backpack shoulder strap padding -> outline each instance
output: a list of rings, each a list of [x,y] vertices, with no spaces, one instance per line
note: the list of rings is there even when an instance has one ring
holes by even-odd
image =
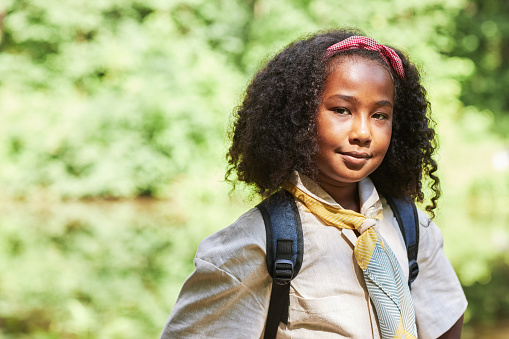
[[[417,277],[419,270],[417,259],[419,236],[419,223],[417,210],[414,202],[410,197],[404,198],[396,198],[387,196],[385,197],[391,208],[397,221],[404,239],[406,247],[409,266],[409,277],[408,284],[410,288],[412,283]]]
[[[300,217],[293,195],[284,189],[275,193],[260,203],[257,207],[260,211],[264,219],[266,231],[266,247],[267,251],[266,260],[268,270],[270,275],[274,278],[274,263],[278,260],[277,255],[278,242],[283,245],[289,240],[293,241],[291,249],[287,249],[286,252],[290,251],[291,255],[290,259],[293,264],[293,272],[291,280],[297,275],[301,267],[302,263],[304,247],[302,228]]]
[[[266,262],[269,274],[273,279],[272,289],[266,325],[264,338],[275,338],[280,322],[288,324],[288,315],[290,282],[298,273],[302,265],[304,246],[302,228],[300,217],[293,195],[285,190],[282,190],[275,193],[260,203],[257,207],[260,211],[264,220],[266,232]]]

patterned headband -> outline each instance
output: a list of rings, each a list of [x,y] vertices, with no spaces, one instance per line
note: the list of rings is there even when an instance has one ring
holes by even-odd
[[[340,51],[352,49],[361,49],[375,51],[379,52],[380,54],[387,63],[390,66],[394,69],[401,79],[405,79],[405,75],[403,66],[402,62],[400,58],[394,50],[390,48],[380,44],[373,39],[367,37],[361,36],[352,36],[340,42],[333,45],[327,49],[328,53],[324,56],[326,58],[335,54]]]

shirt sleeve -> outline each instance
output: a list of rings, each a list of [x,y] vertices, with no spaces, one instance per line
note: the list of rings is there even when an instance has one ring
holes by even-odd
[[[161,335],[161,339],[178,338],[235,338],[241,336],[247,338],[258,338],[263,334],[270,294],[271,280],[266,268],[265,259],[265,234],[259,234],[260,222],[264,232],[263,221],[258,211],[251,211],[229,227],[203,240],[199,247],[197,255],[194,261],[196,268],[183,285],[180,294]]]
[[[411,290],[415,311],[419,338],[426,339],[433,339],[437,338],[451,328],[466,310],[467,301],[459,281],[453,268],[443,252],[443,237],[438,227],[419,210],[420,229],[418,258],[419,272]]]

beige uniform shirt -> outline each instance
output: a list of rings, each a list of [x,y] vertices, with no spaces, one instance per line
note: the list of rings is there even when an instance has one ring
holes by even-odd
[[[203,240],[200,245],[194,262],[196,269],[186,281],[160,338],[261,338],[263,334],[268,309],[272,280],[267,271],[265,257],[265,228],[261,213],[256,209],[251,209],[230,226]],[[325,225],[297,201],[302,224],[304,239],[304,258],[299,274],[290,284],[289,325],[280,324],[277,338],[381,338],[374,307],[369,299],[362,272],[356,263],[353,252],[357,236],[352,230],[342,230]],[[442,235],[437,226],[419,211],[420,230],[418,260],[420,271],[411,291],[414,304],[419,339],[436,338],[449,329],[465,311],[467,302],[457,277],[442,249]],[[380,232],[396,256],[408,281],[408,263],[404,241],[390,207],[380,199],[372,182],[367,178],[359,183],[361,213],[379,204],[383,205],[383,219],[379,224]],[[294,173],[293,181],[301,190],[327,204],[338,206],[336,202],[316,184],[305,176]]]

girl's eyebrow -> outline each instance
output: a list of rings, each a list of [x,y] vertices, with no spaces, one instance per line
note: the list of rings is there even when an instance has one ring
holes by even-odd
[[[360,103],[358,99],[356,97],[347,95],[337,94],[333,94],[335,95],[331,95],[328,99],[339,99],[347,101],[355,104],[359,104]],[[387,100],[379,100],[374,104],[378,107],[393,107],[393,103],[391,101]]]
[[[377,101],[376,104],[379,107],[391,107],[392,109],[393,105],[389,100],[379,100],[381,101]]]

